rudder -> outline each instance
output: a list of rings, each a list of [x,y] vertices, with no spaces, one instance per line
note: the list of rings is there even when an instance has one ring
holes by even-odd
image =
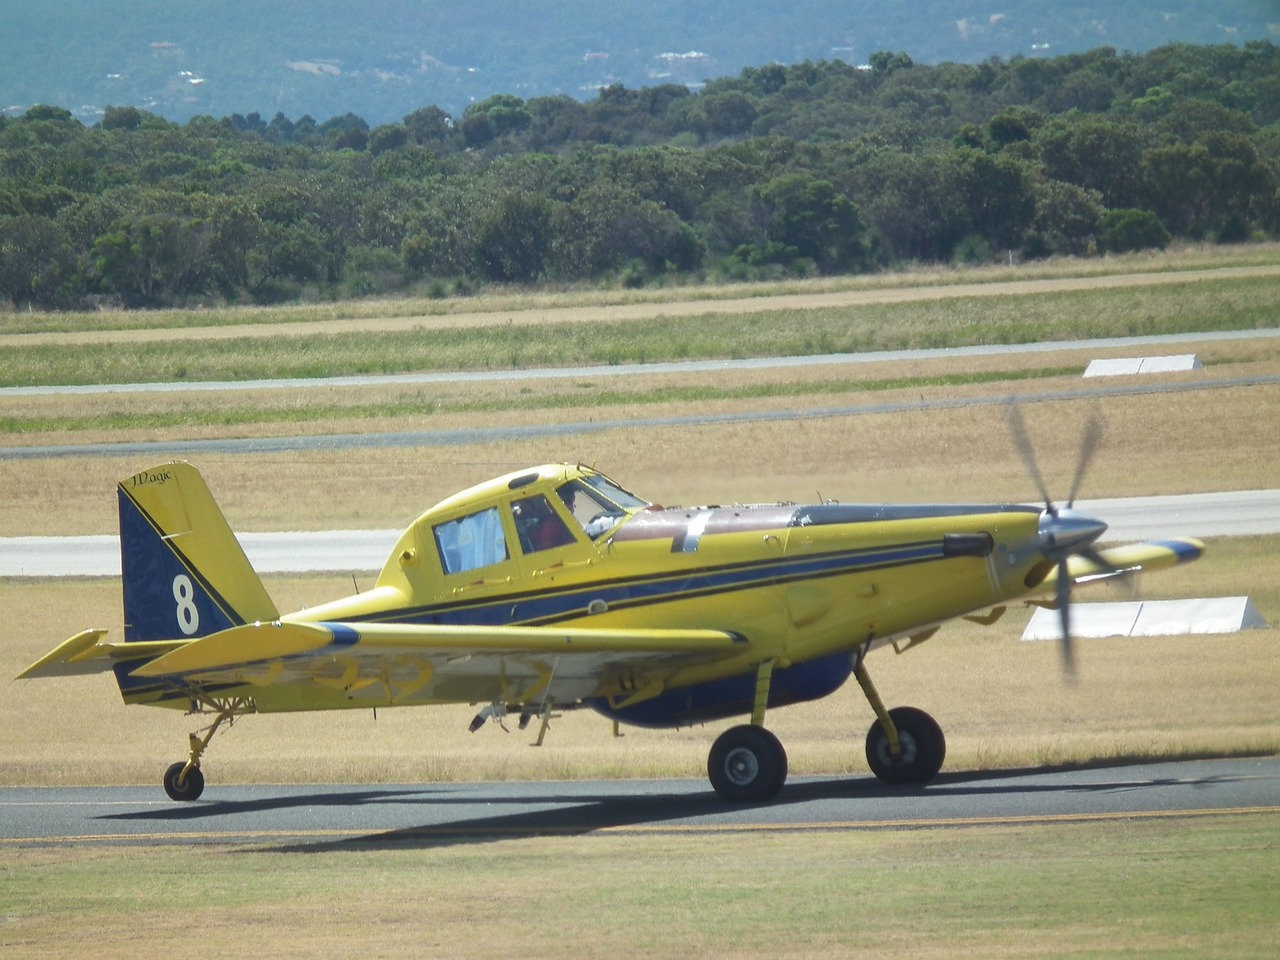
[[[119,482],[118,490],[125,642],[196,638],[246,623],[275,620],[279,613],[252,567],[197,469],[187,462],[173,461],[140,472]]]

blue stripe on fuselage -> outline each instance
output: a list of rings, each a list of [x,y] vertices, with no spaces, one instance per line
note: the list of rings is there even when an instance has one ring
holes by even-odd
[[[820,578],[926,562],[944,557],[940,540],[883,548],[787,558],[636,579],[577,586],[562,591],[509,595],[478,603],[413,608],[354,618],[350,622],[387,622],[421,624],[475,625],[536,624],[550,623],[584,614],[588,604],[601,599],[612,609],[642,606],[801,580]]]

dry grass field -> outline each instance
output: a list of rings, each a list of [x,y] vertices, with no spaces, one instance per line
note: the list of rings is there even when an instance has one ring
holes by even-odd
[[[79,957],[87,942],[100,960],[146,956],[167,944],[206,944],[230,955],[262,953],[297,958],[426,956],[451,958],[609,956],[641,958],[903,958],[907,960],[1129,957],[1169,960],[1271,958],[1280,926],[1273,891],[1280,880],[1275,814],[1224,818],[894,831],[656,836],[534,837],[421,847],[402,844],[287,854],[236,847],[50,847],[7,850],[6,888],[0,888],[0,957]]]
[[[79,957],[88,942],[101,960],[146,956],[168,943],[208,944],[227,954],[262,953],[299,958],[420,956],[462,958],[622,955],[637,958],[903,958],[909,960],[1142,956],[1172,960],[1268,958],[1280,931],[1271,894],[1280,878],[1273,814],[1229,818],[921,830],[735,835],[536,837],[423,847],[400,845],[287,854],[239,847],[54,847],[7,849],[6,888],[0,888],[0,957]]]

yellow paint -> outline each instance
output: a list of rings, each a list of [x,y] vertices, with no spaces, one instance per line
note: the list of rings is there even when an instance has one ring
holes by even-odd
[[[893,644],[901,651],[928,640],[942,623],[957,617],[992,623],[1009,602],[1054,593],[1057,570],[1040,549],[1038,508],[932,508],[838,521],[822,507],[653,508],[623,496],[594,539],[586,532],[598,523],[581,494],[571,503],[558,493],[568,485],[606,482],[590,468],[556,463],[500,477],[457,494],[425,512],[403,532],[371,590],[282,616],[251,569],[197,470],[188,464],[169,463],[124,479],[119,488],[219,593],[244,624],[206,636],[132,644],[108,643],[96,628],[74,636],[24,671],[21,678],[92,672],[139,658],[125,700],[187,710],[210,689],[226,702],[240,697],[257,713],[463,702],[548,714],[545,704],[571,707],[593,697],[624,707],[690,685],[741,675],[758,677],[751,720],[762,724],[773,667]],[[1156,569],[1185,559],[1166,544],[1141,544],[1101,551],[1114,567]],[[533,499],[539,496],[573,534],[572,541],[538,551],[530,538]],[[988,535],[994,547],[989,556],[947,556],[941,547],[945,535]],[[471,537],[454,557],[458,573],[444,569],[445,537]],[[1073,555],[1067,567],[1074,580],[1099,574],[1093,561]],[[874,705],[878,699],[861,665],[858,676]],[[456,559],[488,550],[487,563]]]

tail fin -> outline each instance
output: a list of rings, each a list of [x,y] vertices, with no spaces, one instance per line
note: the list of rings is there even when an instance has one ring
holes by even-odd
[[[274,620],[279,614],[196,468],[188,463],[174,461],[146,470],[120,481],[118,489],[125,637],[126,642],[196,638],[245,623]]]

